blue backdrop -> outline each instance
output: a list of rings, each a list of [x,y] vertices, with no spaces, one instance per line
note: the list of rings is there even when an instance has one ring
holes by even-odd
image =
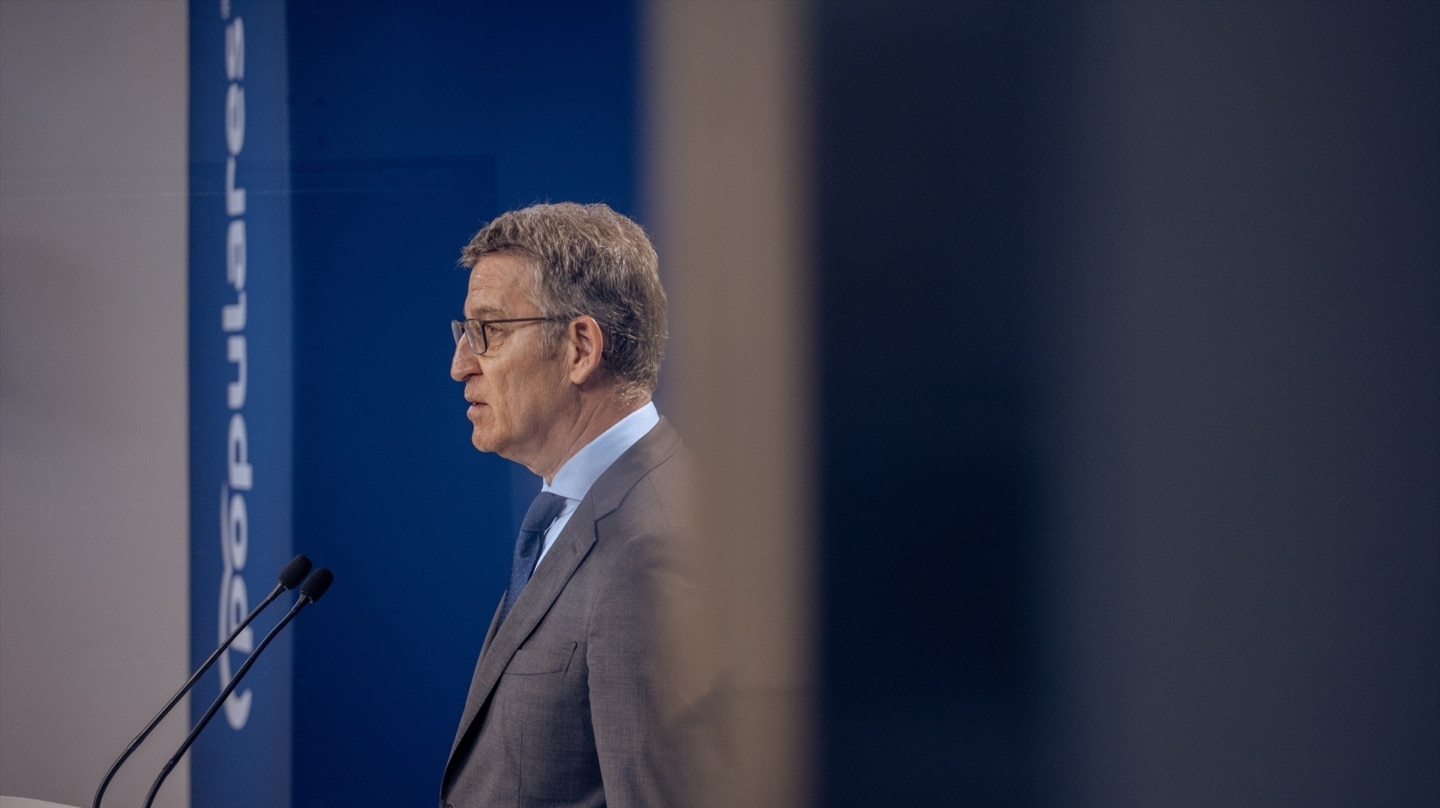
[[[460,249],[479,226],[503,210],[545,200],[603,201],[636,216],[636,13],[633,3],[273,2],[195,0],[191,5],[191,203],[192,647],[197,662],[215,645],[225,559],[217,536],[231,422],[241,412],[254,485],[246,497],[248,556],[243,574],[252,606],[274,583],[274,574],[293,552],[302,552],[337,574],[327,599],[296,622],[291,639],[275,645],[246,681],[252,698],[242,730],[220,718],[193,752],[193,804],[208,806],[424,805],[434,799],[478,649],[504,582],[518,510],[538,484],[525,470],[471,448],[460,387],[447,377],[452,344],[446,321],[460,312],[467,276],[456,264]],[[228,397],[241,365],[227,353],[231,335],[247,339],[248,396],[238,409]],[[249,311],[243,330],[222,331],[222,306],[235,306],[243,289]],[[219,690],[212,677],[191,708],[198,714]],[[233,248],[235,220],[244,220],[245,252]],[[262,619],[255,642],[274,621]]]
[[[195,2],[190,9],[189,373],[191,513],[191,657],[197,666],[241,618],[276,585],[276,574],[292,554],[292,300],[284,7],[272,2]],[[266,808],[286,804],[290,792],[291,637],[282,637],[255,666],[191,752],[194,805]],[[190,713],[198,718],[280,614],[279,604],[251,627],[194,691]]]
[[[294,806],[426,805],[434,800],[478,649],[507,575],[511,542],[521,514],[511,502],[537,483],[522,468],[472,449],[460,386],[447,377],[453,347],[447,321],[459,314],[468,274],[455,265],[461,248],[483,222],[504,210],[542,200],[606,201],[621,211],[636,212],[636,16],[630,3],[291,3],[288,10],[295,292],[295,546],[336,570],[337,584],[325,603],[297,626],[295,662]]]

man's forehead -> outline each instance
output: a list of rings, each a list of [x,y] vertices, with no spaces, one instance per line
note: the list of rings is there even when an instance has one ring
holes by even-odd
[[[504,311],[529,301],[532,281],[530,266],[522,257],[501,253],[484,255],[471,270],[465,304],[467,316],[475,317]]]

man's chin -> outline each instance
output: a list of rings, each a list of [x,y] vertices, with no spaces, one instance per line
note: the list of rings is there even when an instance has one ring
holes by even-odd
[[[477,428],[472,431],[472,444],[478,451],[486,453],[493,453],[497,450],[494,442],[489,435]]]

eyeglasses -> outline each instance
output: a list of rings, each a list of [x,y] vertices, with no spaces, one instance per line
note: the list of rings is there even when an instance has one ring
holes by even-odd
[[[492,338],[497,340],[504,335],[505,330],[495,327],[501,324],[562,321],[566,318],[548,317],[528,317],[484,320],[472,319],[451,321],[452,335],[457,345],[464,336],[470,349],[477,355],[484,356],[490,350]]]

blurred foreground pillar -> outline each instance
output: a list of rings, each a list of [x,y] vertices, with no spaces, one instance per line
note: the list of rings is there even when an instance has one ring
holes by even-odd
[[[702,568],[714,598],[685,636],[688,658],[719,660],[725,673],[715,707],[724,732],[727,769],[711,799],[716,805],[791,806],[808,804],[810,798],[813,618],[810,269],[805,129],[808,114],[804,3],[650,2],[646,17],[648,189],[646,218],[655,230],[676,327],[667,374],[680,385],[670,392],[683,433],[701,461]]]

